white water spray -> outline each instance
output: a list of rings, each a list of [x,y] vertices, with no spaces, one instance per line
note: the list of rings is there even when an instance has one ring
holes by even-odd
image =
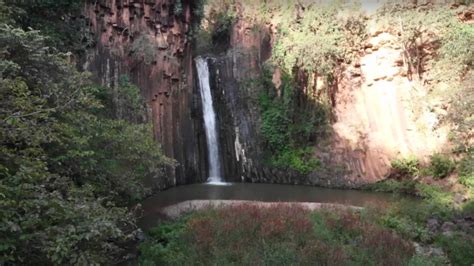
[[[195,59],[199,82],[200,91],[202,102],[206,137],[208,150],[209,172],[208,182],[214,184],[222,184],[222,175],[219,157],[219,147],[217,138],[216,121],[216,115],[214,110],[212,97],[210,89],[208,64],[206,60],[200,57]]]

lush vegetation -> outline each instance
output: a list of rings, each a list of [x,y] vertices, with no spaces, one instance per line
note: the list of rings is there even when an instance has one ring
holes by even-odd
[[[137,87],[132,85],[124,78],[115,90],[95,85],[91,81],[88,74],[77,70],[69,53],[61,53],[54,45],[63,43],[58,40],[70,40],[68,36],[50,36],[48,30],[40,31],[22,28],[43,24],[35,14],[69,9],[66,1],[39,1],[35,6],[35,12],[29,14],[30,6],[23,9],[22,5],[11,6],[0,3],[2,9],[0,29],[0,156],[0,264],[104,264],[119,261],[121,252],[127,243],[135,240],[136,227],[134,214],[128,208],[130,204],[143,197],[147,192],[142,183],[145,178],[161,178],[163,167],[172,163],[161,152],[153,140],[151,129],[144,116],[144,103]],[[73,48],[66,45],[61,49]]]
[[[450,191],[445,187],[438,185],[430,185],[423,182],[423,179],[410,179],[410,177],[400,180],[390,179],[368,186],[369,189],[377,191],[401,193],[415,195],[421,198],[421,201],[414,203],[410,200],[397,203],[387,210],[370,210],[371,219],[378,220],[378,223],[385,227],[392,229],[400,235],[424,245],[430,245],[436,247],[442,248],[453,265],[471,265],[474,261],[474,257],[471,251],[474,247],[474,241],[472,228],[469,224],[469,219],[474,213],[474,207],[472,197],[474,194],[472,187],[467,185],[466,199],[462,200],[458,200],[459,192],[455,193]]]
[[[0,264],[93,264],[108,264],[120,262],[124,248],[136,239],[135,214],[128,208],[150,192],[143,184],[144,179],[163,179],[163,168],[174,163],[164,156],[154,141],[139,89],[123,77],[113,89],[94,84],[88,74],[76,69],[77,57],[94,43],[79,13],[82,2],[72,0],[0,1]],[[431,259],[415,254],[413,241],[425,246],[441,247],[453,265],[473,265],[473,230],[462,226],[466,218],[473,216],[474,162],[472,143],[472,118],[474,97],[472,68],[474,60],[472,45],[474,34],[472,24],[462,23],[453,12],[444,8],[411,8],[392,6],[380,13],[378,23],[387,24],[385,29],[396,36],[404,54],[404,62],[409,78],[422,80],[431,97],[449,98],[451,107],[442,120],[453,124],[454,156],[434,154],[426,166],[414,157],[393,160],[394,178],[371,186],[371,190],[414,194],[424,199],[420,203],[403,202],[385,210],[370,209],[360,212],[311,212],[296,206],[276,206],[267,210],[245,205],[237,207],[200,212],[160,226],[150,232],[150,239],[140,246],[141,263],[145,265],[164,264],[275,264],[438,265],[448,262],[442,255]],[[365,18],[356,9],[339,1],[322,7],[305,1],[242,1],[247,7],[241,10],[230,0],[218,0],[211,3],[207,28],[194,28],[192,32],[200,39],[196,49],[225,51],[233,24],[242,16],[249,16],[257,26],[272,22],[277,26],[271,64],[282,71],[281,87],[275,88],[269,69],[263,68],[261,76],[249,82],[248,87],[257,92],[261,121],[260,131],[268,163],[277,168],[292,169],[306,175],[321,166],[312,148],[327,133],[330,108],[337,79],[336,70],[341,63],[350,63],[356,58],[366,36]],[[158,48],[147,38],[137,38],[128,51],[147,64]],[[471,198],[456,199],[457,195],[441,186],[426,184],[424,177],[431,177],[439,183],[454,175]],[[203,1],[190,1],[194,19],[199,22],[204,14]],[[182,1],[176,1],[172,11],[184,19]]]
[[[391,162],[392,170],[392,177],[410,179],[416,178],[420,176],[432,176],[438,179],[444,178],[451,174],[456,168],[456,163],[446,155],[440,154],[435,154],[430,157],[430,161],[428,165],[424,166],[420,163],[419,159],[412,155],[405,158],[400,158],[396,159]],[[464,159],[467,166],[468,156]],[[467,169],[463,171],[468,171]]]
[[[317,73],[330,81],[339,61],[341,61],[353,59],[354,52],[359,48],[366,36],[365,22],[361,14],[356,7],[347,6],[341,1],[336,1],[327,5],[305,3],[296,3],[290,6],[290,10],[285,10],[285,5],[280,5],[280,20],[278,26],[279,29],[277,39],[273,53],[273,60],[289,73],[294,73],[295,70],[308,72],[308,74]],[[347,9],[345,17],[340,15],[340,10],[344,8]]]
[[[55,0],[33,1],[10,1],[0,0],[0,23],[14,24],[19,27],[25,30],[32,28],[36,30],[40,30],[44,36],[49,36],[45,40],[45,44],[55,48],[62,52],[71,52],[75,55],[83,54],[86,48],[91,47],[94,42],[93,37],[86,26],[86,22],[80,14],[83,4],[83,0]]]
[[[261,126],[260,131],[263,138],[263,145],[267,152],[267,160],[270,165],[279,168],[287,169],[291,168],[302,174],[307,174],[317,168],[320,164],[318,160],[313,156],[313,149],[308,145],[315,142],[317,138],[322,136],[326,133],[328,125],[327,112],[326,108],[322,104],[316,103],[303,109],[300,102],[305,101],[305,95],[300,95],[293,80],[287,75],[283,75],[282,84],[279,90],[279,95],[276,94],[276,90],[272,82],[268,66],[259,77],[247,84],[253,91],[257,91],[259,95],[258,101],[261,113]]]
[[[191,214],[176,221],[160,225],[150,232],[150,239],[140,246],[140,261],[142,265],[305,265],[420,265],[414,263],[420,261],[428,265],[434,265],[426,258],[414,256],[415,250],[412,244],[390,231],[367,219],[363,213],[352,211],[309,211],[299,206],[277,205],[265,209],[254,205],[240,205],[218,209],[211,209]]]
[[[474,189],[474,150],[472,147],[468,152],[466,157],[463,158],[459,163],[459,182],[468,188],[473,189]]]
[[[226,0],[210,1],[206,4],[206,8],[202,7],[203,18],[200,22],[199,26],[195,28],[192,35],[195,46],[195,50],[197,54],[206,54],[212,52],[212,53],[223,52],[229,47],[230,37],[232,27],[237,20],[237,15],[235,9],[235,2]]]
[[[472,229],[468,225],[464,224],[464,217],[469,217],[473,212],[472,201],[458,206],[454,201],[453,194],[443,191],[443,189],[437,186],[425,185],[418,183],[413,185],[419,195],[423,197],[423,200],[419,202],[413,202],[412,200],[402,201],[395,204],[387,210],[377,210],[373,209],[367,212],[372,217],[371,220],[377,220],[377,223],[396,232],[407,239],[410,239],[422,245],[441,248],[445,253],[452,265],[471,265],[474,261],[474,257],[471,251],[474,247],[474,239],[472,236]],[[382,185],[386,188],[397,189],[401,187],[394,184],[397,183],[391,180],[390,185]]]

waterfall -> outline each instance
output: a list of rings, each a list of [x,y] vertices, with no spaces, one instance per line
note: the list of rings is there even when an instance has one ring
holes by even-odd
[[[218,183],[222,182],[221,167],[219,157],[219,146],[217,138],[216,121],[216,115],[214,110],[212,97],[210,89],[208,64],[206,60],[200,57],[195,59],[199,82],[200,92],[202,102],[206,136],[208,151],[209,173],[208,183]]]

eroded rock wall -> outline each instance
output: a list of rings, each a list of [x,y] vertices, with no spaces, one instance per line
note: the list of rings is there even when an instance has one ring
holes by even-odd
[[[258,101],[259,92],[253,90],[249,82],[261,74],[263,64],[271,57],[272,43],[272,29],[270,25],[256,25],[241,18],[230,29],[229,49],[224,53],[211,56],[210,62],[211,86],[215,99],[219,128],[219,134],[226,181],[236,181],[289,184],[308,184],[306,177],[299,176],[296,172],[279,170],[268,166],[264,160],[263,141],[259,133],[261,121],[260,112]]]
[[[206,173],[206,151],[199,92],[193,82],[193,55],[188,38],[193,22],[193,17],[191,8],[192,0],[183,0],[180,14],[175,14],[175,0],[90,0],[85,3],[85,13],[91,30],[97,41],[87,56],[85,68],[95,74],[97,79],[112,90],[116,89],[120,76],[126,75],[140,88],[149,108],[149,118],[153,122],[155,138],[162,146],[165,155],[175,159],[178,165],[172,169],[167,169],[167,180],[154,180],[154,185],[161,189],[173,185],[204,181]]]
[[[345,66],[335,97],[336,103],[334,110],[337,120],[332,126],[334,131],[331,147],[333,156],[331,160],[342,164],[350,171],[344,177],[347,182],[357,184],[375,182],[387,177],[391,168],[390,161],[396,158],[403,158],[409,156],[415,156],[423,160],[431,154],[442,151],[448,144],[448,127],[439,127],[440,119],[434,110],[436,106],[427,99],[427,91],[416,75],[410,76],[404,64],[402,48],[395,35],[380,29],[375,23],[370,26],[370,34],[359,62]],[[432,44],[430,38],[426,38],[425,43],[419,46],[430,55]],[[425,59],[422,64],[427,65]]]
[[[284,171],[268,168],[264,161],[265,156],[259,131],[261,124],[259,110],[254,100],[248,98],[257,96],[248,91],[245,83],[260,74],[262,64],[271,57],[273,33],[276,29],[274,25],[255,25],[241,17],[231,29],[230,48],[225,54],[216,56],[211,65],[212,80],[218,105],[222,151],[225,163],[226,176],[236,180],[242,180],[254,182],[303,184],[336,187],[359,187],[364,184],[376,182],[387,177],[391,169],[390,161],[396,158],[414,155],[422,159],[434,153],[442,151],[447,144],[448,128],[438,127],[439,119],[426,98],[426,90],[418,79],[409,76],[404,65],[402,48],[395,36],[378,28],[376,24],[370,25],[368,38],[364,50],[360,51],[360,58],[349,65],[341,64],[336,71],[337,81],[331,95],[333,118],[330,136],[316,145],[314,154],[322,163],[323,167],[307,175],[302,175],[293,171]],[[279,80],[278,69],[274,74],[274,84],[278,85]],[[309,89],[302,86],[301,90]]]
[[[217,112],[221,150],[221,155],[223,159],[225,176],[227,180],[236,181],[247,181],[251,178],[262,179],[266,176],[264,166],[258,158],[263,152],[258,135],[259,115],[258,106],[254,106],[249,98],[250,94],[245,89],[245,82],[259,75],[261,63],[268,58],[262,58],[262,53],[268,52],[269,38],[268,31],[263,27],[261,32],[249,31],[248,25],[242,20],[232,26],[229,43],[229,49],[224,53],[213,57],[210,61],[211,85],[213,89]]]

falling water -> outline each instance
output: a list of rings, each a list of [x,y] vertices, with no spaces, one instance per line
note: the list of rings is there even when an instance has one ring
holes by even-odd
[[[219,148],[217,139],[216,122],[216,117],[211,93],[210,89],[209,78],[209,73],[208,64],[206,60],[200,57],[195,58],[198,75],[201,98],[202,100],[203,112],[208,151],[209,171],[209,175],[208,182],[213,183],[222,183],[221,174],[221,167],[219,157]]]

